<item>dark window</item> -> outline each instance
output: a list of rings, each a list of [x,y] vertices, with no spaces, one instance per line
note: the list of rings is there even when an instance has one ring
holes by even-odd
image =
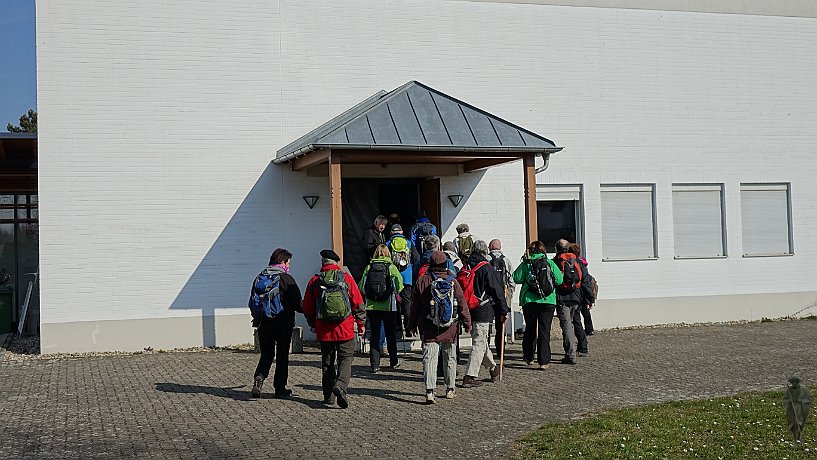
[[[555,242],[560,239],[565,239],[571,242],[577,242],[578,238],[576,212],[577,201],[565,200],[563,201],[537,201],[538,236],[539,240],[545,244],[547,251],[551,253],[555,252]]]

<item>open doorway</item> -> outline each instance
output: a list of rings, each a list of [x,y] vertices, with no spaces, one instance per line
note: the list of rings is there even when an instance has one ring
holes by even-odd
[[[434,224],[439,226],[439,180],[427,180],[423,178],[379,178],[353,179],[342,179],[342,215],[344,263],[355,278],[359,280],[371,254],[366,254],[362,246],[363,234],[373,223],[375,217],[380,214],[387,217],[394,212],[399,216],[399,222],[406,233],[414,223],[418,211],[424,209]],[[388,228],[385,232],[388,238]]]

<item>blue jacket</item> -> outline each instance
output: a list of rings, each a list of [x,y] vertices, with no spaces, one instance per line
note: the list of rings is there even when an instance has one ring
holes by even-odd
[[[418,247],[418,251],[422,251],[424,249],[419,246],[417,234],[418,226],[419,223],[431,222],[427,217],[422,217],[416,220],[418,221],[411,227],[409,237],[408,235],[409,240],[413,245]],[[432,225],[432,230],[430,234],[437,235],[437,231],[436,226]]]

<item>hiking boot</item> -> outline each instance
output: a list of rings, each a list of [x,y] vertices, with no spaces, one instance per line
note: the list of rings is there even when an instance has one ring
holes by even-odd
[[[291,397],[293,393],[292,390],[286,388],[282,390],[276,390],[274,393],[274,398],[279,399],[287,399]]]
[[[261,392],[264,381],[264,377],[260,375],[256,375],[254,378],[254,383],[251,392],[251,396],[254,398],[261,398]]]
[[[381,355],[384,357],[389,357],[388,348],[384,346],[381,350]]]
[[[588,336],[590,336],[594,335],[594,331],[588,331],[590,332],[586,332],[587,337]]]
[[[380,368],[378,367],[371,369],[371,373],[375,374],[380,372]]]
[[[398,360],[394,364],[390,364],[390,368],[395,369],[399,368],[401,366],[402,362]]]
[[[533,366],[535,364],[533,360],[525,360],[525,364],[528,366]]]
[[[338,387],[334,387],[332,391],[333,395],[337,398],[337,403],[340,408],[345,409],[348,407],[348,400],[346,392],[342,389]]]
[[[428,405],[433,404],[436,402],[434,393],[432,391],[426,393],[426,399],[425,403]]]
[[[491,382],[495,382],[499,380],[499,366],[495,366],[494,368],[489,371],[490,373]]]
[[[539,367],[540,370],[545,370],[549,368],[550,367],[549,364],[543,364],[539,365]]]
[[[455,389],[456,388],[448,388],[446,391],[445,398],[448,399],[454,399],[456,394]]]
[[[470,376],[467,375],[463,378],[462,385],[465,388],[469,387],[473,387],[481,385],[483,382],[477,378]]]
[[[587,351],[583,351],[585,352],[578,352],[577,355],[579,357],[587,357],[589,356],[589,352]]]
[[[576,361],[566,357],[560,360],[562,361],[559,361],[563,364],[575,365],[576,363]]]
[[[336,398],[334,394],[330,394],[330,395],[325,397],[324,400],[324,404],[326,404],[331,406],[335,405],[336,401]]]

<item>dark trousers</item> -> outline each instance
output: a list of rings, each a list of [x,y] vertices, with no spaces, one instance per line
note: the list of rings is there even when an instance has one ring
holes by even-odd
[[[594,328],[592,322],[591,311],[588,304],[584,303],[581,307],[580,311],[584,321],[584,332],[589,334],[594,332]]]
[[[270,369],[277,352],[277,363],[275,369],[273,386],[276,391],[283,391],[286,387],[288,379],[289,347],[291,343],[293,327],[292,321],[285,319],[264,318],[258,328],[259,343],[261,355],[254,375],[261,375],[265,380],[268,376]]]
[[[551,358],[550,337],[552,322],[555,310],[555,305],[531,302],[524,305],[522,309],[526,325],[522,341],[523,357],[524,361],[533,361],[534,355],[534,348],[536,348],[538,365],[548,364]]]
[[[411,307],[412,289],[412,285],[404,285],[404,289],[400,294],[401,298],[400,307],[400,314],[402,321],[402,330],[406,330],[406,327],[408,323],[408,318]]]
[[[325,400],[331,396],[333,388],[337,387],[341,389],[345,392],[348,388],[349,383],[351,376],[353,358],[355,347],[355,339],[342,342],[320,342],[322,357],[322,387]]]
[[[573,310],[572,323],[574,331],[577,341],[577,352],[582,353],[588,353],[588,341],[586,333],[582,323],[581,312],[581,308],[577,308]]]
[[[369,322],[369,331],[371,335],[371,345],[380,344],[381,324],[383,327],[391,366],[396,365],[398,361],[397,352],[396,335],[400,322],[399,312],[367,310],[367,318]],[[381,347],[377,346],[370,346],[370,360],[371,368],[375,369],[380,367]]]

